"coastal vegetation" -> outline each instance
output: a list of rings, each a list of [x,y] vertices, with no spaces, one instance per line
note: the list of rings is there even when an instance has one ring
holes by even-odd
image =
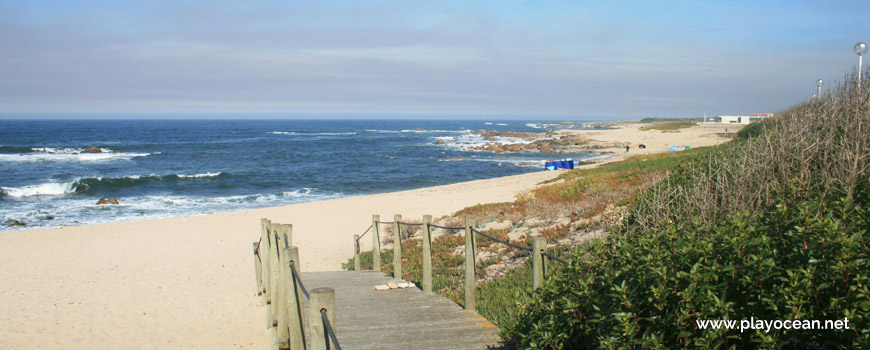
[[[675,122],[679,121],[694,122],[699,122],[704,120],[704,118],[662,118],[652,117],[648,117],[640,120],[641,123],[645,123],[666,122]]]
[[[870,187],[868,183],[870,91],[847,84],[821,99],[789,109],[779,116],[744,129],[735,141],[676,167],[667,178],[645,191],[630,211],[626,221],[605,238],[575,248],[570,266],[547,281],[518,316],[522,321],[503,330],[525,348],[673,348],[677,347],[726,348],[867,348],[870,344],[870,316],[867,229],[870,225]],[[753,320],[849,320],[849,330],[748,330],[700,329],[697,320]]]
[[[681,120],[679,121],[675,121],[655,122],[652,124],[647,125],[639,128],[642,131],[650,131],[673,132],[679,132],[680,129],[688,128],[697,125],[697,123],[690,121]]]
[[[503,337],[517,342],[522,348],[673,348],[677,347],[724,348],[870,348],[870,243],[866,234],[870,223],[870,132],[870,91],[847,84],[820,99],[796,106],[762,122],[745,127],[731,143],[674,154],[637,156],[591,169],[568,172],[514,202],[478,205],[441,219],[446,224],[467,216],[476,218],[485,233],[527,246],[531,236],[544,236],[551,244],[550,252],[570,259],[570,266],[551,263],[547,281],[533,294],[526,252],[480,242],[478,311],[501,328]],[[462,301],[462,237],[445,233],[434,241],[435,291],[458,302]],[[843,320],[848,318],[850,329],[837,330],[700,329],[698,320]],[[420,278],[418,239],[403,240],[403,251],[408,252],[404,277],[413,281]],[[371,267],[371,253],[364,260]]]

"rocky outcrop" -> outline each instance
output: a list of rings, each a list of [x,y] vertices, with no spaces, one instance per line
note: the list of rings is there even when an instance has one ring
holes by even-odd
[[[83,153],[101,153],[103,152],[101,148],[97,147],[89,147],[84,150],[80,152]]]
[[[23,222],[18,220],[12,220],[10,226],[26,226],[26,223]]]
[[[497,153],[509,152],[514,153],[518,153],[532,151],[554,154],[566,151],[573,151],[588,150],[590,147],[590,142],[587,137],[579,135],[566,135],[556,138],[536,139],[542,137],[552,137],[552,135],[546,134],[534,134],[515,132],[500,132],[489,131],[481,133],[486,141],[496,141],[503,137],[522,138],[530,143],[504,143],[494,142],[472,148],[473,150],[490,151]]]
[[[440,139],[436,141],[435,144],[437,145],[441,145],[445,144],[445,141]]]

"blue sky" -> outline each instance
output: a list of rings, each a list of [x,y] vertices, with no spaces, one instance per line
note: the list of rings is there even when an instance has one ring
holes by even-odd
[[[815,80],[838,81],[858,64],[851,47],[858,41],[870,42],[869,1],[632,1],[594,3],[586,1],[279,1],[0,1],[0,117],[142,117],[428,117],[432,118],[621,119],[655,116],[698,117],[705,111],[710,115],[774,112],[803,101],[815,93]]]

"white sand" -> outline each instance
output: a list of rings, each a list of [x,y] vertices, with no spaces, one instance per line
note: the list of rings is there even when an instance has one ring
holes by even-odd
[[[688,146],[693,148],[716,145],[729,141],[730,138],[720,137],[719,134],[727,132],[733,133],[741,130],[743,125],[711,123],[701,123],[690,128],[681,129],[677,132],[663,132],[659,130],[651,131],[641,131],[640,127],[654,127],[654,124],[646,124],[625,122],[617,125],[613,129],[603,130],[568,130],[560,131],[561,134],[571,134],[587,136],[591,140],[591,144],[612,144],[617,143],[621,144],[628,143],[631,147],[627,153],[624,147],[608,147],[599,149],[595,151],[613,153],[614,157],[607,159],[608,162],[617,161],[633,155],[668,152],[670,146]],[[637,148],[641,144],[647,145],[646,149]]]
[[[426,213],[438,217],[478,203],[510,201],[518,194],[560,173],[541,172],[400,192],[200,216],[73,227],[0,232],[0,282],[0,349],[231,349],[266,349],[269,338],[265,327],[265,311],[256,295],[251,243],[259,238],[259,218],[294,224],[294,244],[299,247],[303,271],[338,270],[341,262],[352,256],[352,236],[363,232],[370,224],[372,214],[380,214],[383,221],[392,221],[393,214],[402,214],[407,219],[418,219]],[[644,153],[666,151],[669,145],[703,146],[723,141],[710,134],[734,126],[698,127],[676,133],[640,132],[637,124],[628,124],[619,130],[581,132],[596,140],[641,143],[650,146]],[[369,250],[371,240],[365,236],[362,250]],[[634,147],[629,155],[639,153]]]

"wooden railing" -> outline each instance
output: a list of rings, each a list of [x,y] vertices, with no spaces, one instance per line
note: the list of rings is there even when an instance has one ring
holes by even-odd
[[[392,225],[394,237],[393,248],[393,278],[402,279],[402,271],[401,230],[402,226],[422,226],[422,268],[421,287],[424,292],[432,292],[432,228],[438,228],[448,230],[464,231],[465,241],[465,260],[464,307],[469,310],[476,310],[476,249],[478,236],[519,249],[531,252],[533,277],[532,282],[533,291],[537,289],[543,281],[545,272],[546,260],[553,260],[567,265],[569,262],[546,252],[547,244],[546,239],[542,237],[532,237],[532,247],[526,247],[498,239],[475,229],[475,219],[466,217],[464,227],[446,227],[433,224],[431,215],[423,215],[423,224],[401,222],[403,216],[395,214],[393,222],[381,222],[379,215],[372,215],[372,225],[361,235],[354,235],[354,267],[356,271],[361,269],[359,240],[367,233],[371,232],[373,270],[380,271],[381,263],[380,225]]]
[[[261,219],[261,241],[253,243],[254,261],[258,295],[262,295],[262,301],[266,306],[266,327],[271,330],[271,342],[270,349],[330,349],[330,342],[336,349],[341,349],[335,334],[335,294],[333,288],[317,288],[309,292],[305,287],[300,275],[299,249],[292,245],[292,225],[272,223],[266,219]],[[304,309],[304,297],[309,299],[308,313]],[[306,345],[306,334],[310,340]]]

